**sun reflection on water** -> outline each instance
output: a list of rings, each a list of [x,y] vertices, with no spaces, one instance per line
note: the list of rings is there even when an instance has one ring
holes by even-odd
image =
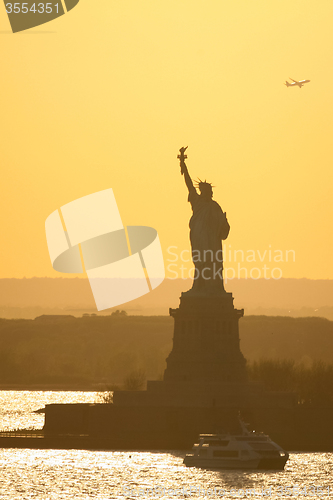
[[[183,465],[184,454],[179,452],[113,452],[70,450],[18,450],[2,449],[0,453],[0,498],[18,499],[25,498],[72,500],[95,498],[101,499],[154,498],[261,498],[329,498],[327,490],[332,472],[333,455],[328,453],[292,453],[286,470],[277,472],[203,470],[205,469],[187,468]],[[315,494],[310,494],[311,488],[315,488]]]
[[[41,429],[44,424],[44,413],[34,413],[35,411],[44,408],[45,404],[58,403],[92,403],[96,401],[100,393],[94,392],[68,391],[0,391],[0,431],[7,431],[19,429]]]

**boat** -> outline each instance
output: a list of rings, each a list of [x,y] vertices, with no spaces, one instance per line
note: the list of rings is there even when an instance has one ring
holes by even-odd
[[[189,467],[230,469],[251,469],[274,470],[283,470],[286,463],[290,455],[277,444],[271,440],[269,436],[255,431],[249,432],[244,422],[240,421],[242,432],[239,434],[224,433],[214,434],[200,434],[199,439],[199,443],[194,445],[192,449],[193,453],[187,454],[184,459],[184,464]]]

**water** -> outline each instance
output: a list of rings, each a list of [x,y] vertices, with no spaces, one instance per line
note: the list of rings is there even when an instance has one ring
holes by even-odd
[[[329,491],[333,469],[333,453],[292,453],[284,471],[274,472],[205,470],[193,468],[186,468],[182,463],[184,454],[176,451],[162,452],[135,452],[63,450],[0,449],[0,498],[8,500],[36,499],[45,500],[131,499],[150,498],[219,498],[234,499],[242,498],[265,499],[296,498],[302,499],[313,498],[328,498],[332,496]],[[94,402],[98,397],[98,393],[5,391],[0,393],[2,426],[6,430],[28,423],[31,428],[42,428],[43,416],[30,412],[43,406],[45,402]]]
[[[150,498],[262,498],[262,492],[265,498],[329,498],[327,489],[330,485],[333,461],[333,455],[322,453],[292,453],[284,471],[275,472],[225,471],[204,470],[186,467],[182,464],[183,454],[176,452],[109,452],[66,450],[21,450],[5,449],[0,451],[0,498],[13,499],[49,499],[66,500]]]
[[[0,431],[7,431],[21,429],[42,429],[44,422],[44,414],[33,413],[37,410],[44,408],[46,404],[57,403],[92,403],[97,401],[101,393],[94,392],[54,391],[0,391]]]

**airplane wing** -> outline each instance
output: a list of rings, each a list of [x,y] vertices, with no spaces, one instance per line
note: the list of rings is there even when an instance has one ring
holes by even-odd
[[[301,83],[289,77],[290,81],[291,80],[296,84]]]

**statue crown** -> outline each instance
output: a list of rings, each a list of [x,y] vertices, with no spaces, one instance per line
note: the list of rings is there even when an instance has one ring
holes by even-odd
[[[210,186],[212,188],[216,186],[212,186],[212,184],[208,182],[205,180],[206,181],[201,181],[199,178],[198,181],[195,181],[196,185],[197,188],[198,186],[200,190],[205,189],[206,186]]]

